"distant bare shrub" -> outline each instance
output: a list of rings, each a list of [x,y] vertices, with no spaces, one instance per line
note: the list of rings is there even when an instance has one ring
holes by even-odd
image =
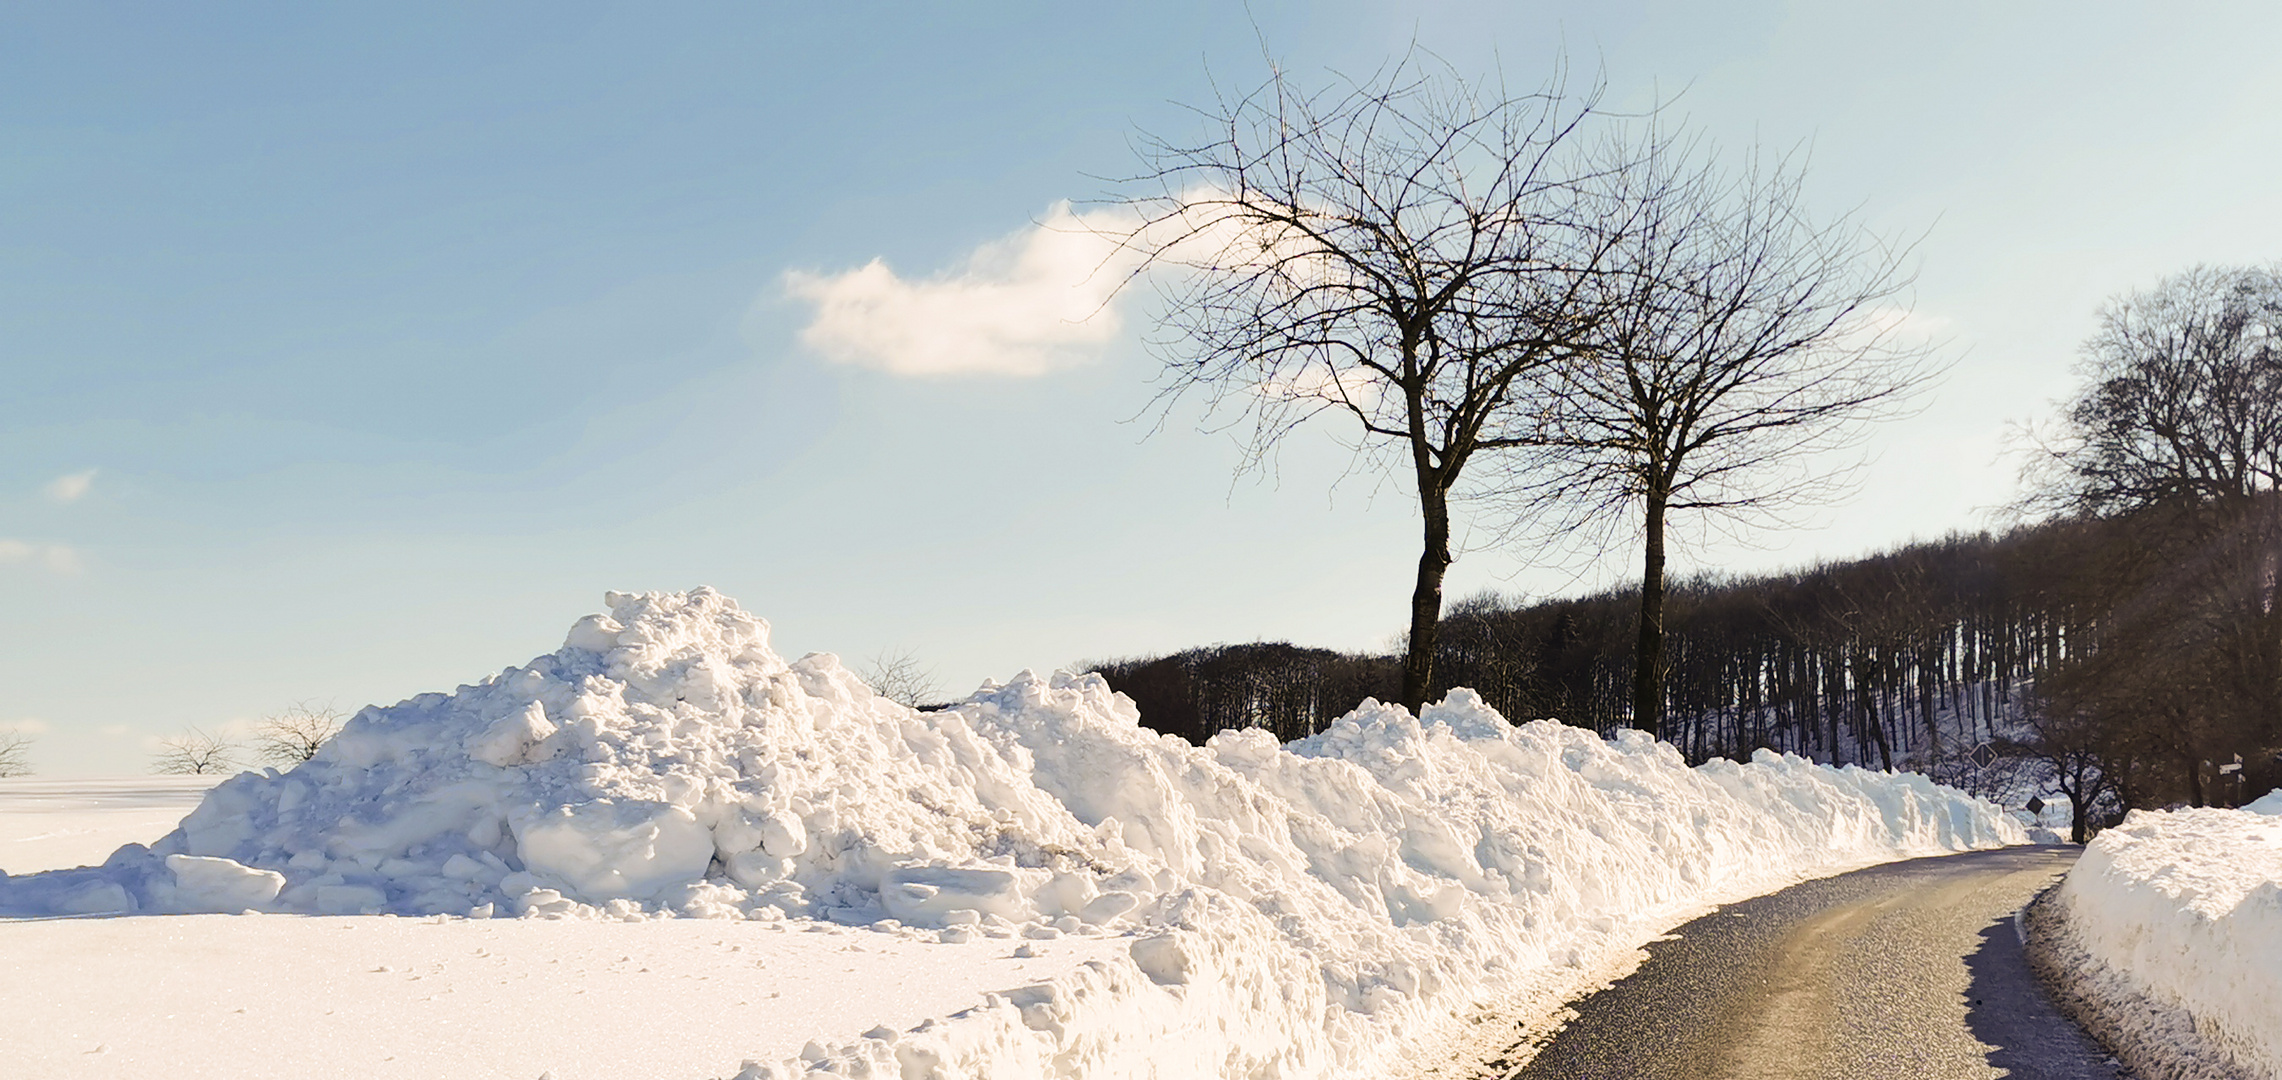
[[[152,769],[155,773],[174,775],[199,775],[225,772],[239,767],[238,754],[242,748],[222,738],[197,728],[192,728],[188,732],[159,740],[159,748],[153,755]]]
[[[323,744],[340,731],[345,718],[337,710],[301,703],[265,718],[256,726],[251,748],[256,757],[264,762],[287,768],[311,759]]]
[[[32,741],[31,737],[23,733],[11,731],[0,731],[0,778],[28,775],[32,772],[29,761],[29,748]]]
[[[917,708],[940,697],[940,690],[932,669],[923,668],[913,652],[882,652],[874,656],[860,676],[879,695],[908,707]]]

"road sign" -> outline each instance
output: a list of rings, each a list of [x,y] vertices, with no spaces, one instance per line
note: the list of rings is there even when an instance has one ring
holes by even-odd
[[[1968,757],[1972,764],[1979,769],[1985,769],[1994,764],[1997,756],[1991,745],[1985,742],[1976,746],[1969,752]]]
[[[2032,814],[2040,814],[2047,804],[2040,797],[2033,797],[2025,804],[2025,808]]]

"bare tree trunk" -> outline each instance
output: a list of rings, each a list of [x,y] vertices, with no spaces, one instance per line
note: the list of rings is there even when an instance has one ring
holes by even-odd
[[[1444,578],[1453,560],[1450,550],[1450,523],[1446,493],[1440,489],[1439,484],[1422,469],[1419,484],[1424,525],[1424,539],[1412,600],[1408,648],[1403,671],[1403,704],[1415,714],[1423,707],[1432,688]]]
[[[1661,737],[1666,672],[1663,653],[1666,550],[1665,537],[1666,493],[1652,489],[1646,499],[1644,555],[1634,676],[1633,726],[1652,735]]]
[[[1882,770],[1891,773],[1894,769],[1892,753],[1876,694],[1866,687],[1860,690],[1860,714],[1866,721],[1866,727],[1860,730],[1860,735],[1866,735],[1874,744],[1879,753]],[[1857,753],[1867,758],[1867,748],[1859,746],[1862,738],[1858,737]]]

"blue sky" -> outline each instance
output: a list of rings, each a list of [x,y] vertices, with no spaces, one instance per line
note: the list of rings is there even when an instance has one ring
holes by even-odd
[[[1723,142],[1811,147],[1813,199],[1891,233],[1921,235],[1916,311],[1947,340],[1954,370],[1920,416],[1879,433],[1864,495],[1816,515],[1817,529],[1701,548],[1687,565],[1753,569],[1848,555],[1971,526],[2013,490],[1997,441],[2005,423],[2047,415],[2099,300],[2189,264],[2282,257],[2282,76],[2268,56],[2282,20],[2268,4],[1588,4],[765,5],[587,6],[37,5],[0,12],[0,597],[0,724],[33,732],[35,764],[54,774],[141,771],[151,738],[194,725],[226,728],[304,700],[348,709],[462,683],[551,649],[605,589],[721,588],[773,622],[782,652],[912,650],[952,689],[1084,658],[1262,638],[1353,648],[1380,646],[1401,626],[1415,544],[1410,502],[1314,435],[1292,443],[1272,478],[1234,478],[1235,450],[1182,417],[1149,436],[1145,306],[1121,305],[1116,329],[1058,343],[1029,371],[920,376],[840,361],[787,274],[829,283],[878,259],[896,287],[1023,288],[977,248],[1019,253],[1059,202],[1106,195],[1136,131],[1193,132],[1180,104],[1262,76],[1261,38],[1291,72],[1368,71],[1416,40],[1463,69],[1534,85],[1561,50],[1626,105],[1681,91],[1679,112]],[[1538,553],[1487,547],[1460,558],[1451,592],[1581,589],[1610,579],[1544,571]]]

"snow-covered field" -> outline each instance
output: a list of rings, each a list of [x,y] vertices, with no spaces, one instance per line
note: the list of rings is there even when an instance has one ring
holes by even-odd
[[[147,842],[172,830],[222,777],[221,775],[56,779],[40,777],[0,778],[0,872],[21,873],[99,863],[122,844]]]
[[[2051,929],[2091,1025],[2125,1053],[2145,1076],[2282,1078],[2282,791],[2243,808],[2136,811],[2095,838],[2054,896]]]
[[[579,621],[560,650],[457,691],[366,710],[314,760],[288,773],[246,774],[215,788],[177,830],[90,867],[0,877],[0,965],[0,1038],[34,1076],[513,1075],[571,1077],[865,1075],[1345,1077],[1400,1072],[1468,1035],[1468,1018],[1548,1000],[1706,906],[1876,862],[2025,840],[2001,810],[1911,775],[1885,776],[1771,755],[1689,769],[1673,749],[1631,733],[1611,740],[1547,721],[1513,726],[1463,690],[1421,714],[1369,703],[1318,736],[1281,746],[1259,731],[1225,733],[1201,748],[1148,732],[1097,677],[1019,675],[943,712],[917,713],[876,697],[827,654],[788,663],[768,649],[766,625],[711,591],[609,596],[612,612]]]

